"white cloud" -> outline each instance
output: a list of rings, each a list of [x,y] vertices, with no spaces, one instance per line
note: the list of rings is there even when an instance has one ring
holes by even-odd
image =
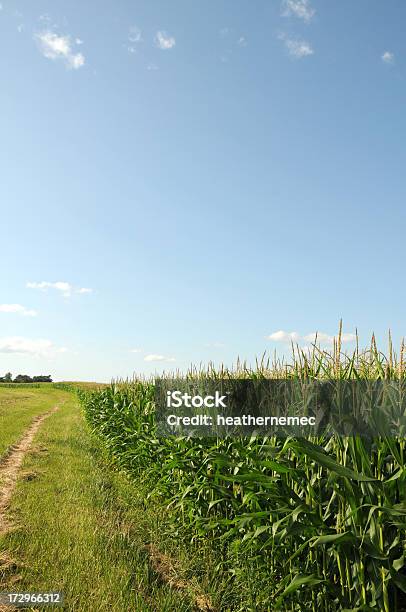
[[[144,357],[144,361],[149,362],[163,362],[161,361],[170,362],[174,362],[176,358],[171,357],[167,357],[163,355],[157,354],[149,354]]]
[[[129,28],[128,40],[133,43],[137,43],[142,41],[142,34],[140,29],[136,26],[133,26]]]
[[[319,342],[323,344],[333,344],[334,338],[334,336],[331,336],[327,334],[320,332],[313,332],[311,333],[306,335],[302,338],[307,342],[312,343]]]
[[[381,57],[382,61],[387,64],[393,64],[395,59],[395,57],[393,53],[389,51],[385,51]]]
[[[142,349],[138,348],[134,348],[129,351],[132,353],[141,353],[142,351]]]
[[[81,67],[85,64],[85,56],[81,53],[76,53],[73,51],[70,36],[60,36],[49,30],[36,34],[35,37],[39,45],[40,50],[45,57],[52,60],[62,60],[68,68],[77,69]]]
[[[281,330],[273,333],[266,338],[272,341],[288,343],[292,342],[299,343],[305,342],[311,344],[317,342],[318,344],[329,345],[333,345],[334,339],[338,337],[321,332],[313,332],[302,336],[296,332],[286,332]],[[341,340],[343,344],[354,342],[356,339],[356,335],[352,333],[342,333]]]
[[[40,281],[42,282],[27,282],[27,288],[45,290],[49,288],[57,289],[65,294],[71,295],[72,287],[69,283],[60,281],[56,282]]]
[[[208,343],[204,345],[206,349],[207,348],[225,348],[226,345],[224,343],[218,342],[214,342],[212,343]]]
[[[51,282],[45,281],[39,282],[27,282],[27,288],[36,289],[46,291],[49,289],[53,289],[58,291],[65,297],[70,297],[73,293],[80,294],[90,294],[93,290],[90,288],[82,287],[84,288],[75,287],[69,283],[64,281]]]
[[[83,40],[79,39],[81,38],[77,38],[76,37],[75,42],[77,45],[81,45],[83,44]]]
[[[228,27],[224,27],[219,30],[220,37],[225,38],[227,35],[228,37],[229,31],[230,31]]]
[[[282,4],[282,16],[289,17],[294,16],[302,20],[307,23],[311,21],[316,12],[314,8],[310,4],[309,0],[284,0]]]
[[[284,34],[280,34],[279,38],[284,41],[285,46],[290,56],[296,59],[300,59],[314,54],[314,51],[311,45],[306,41],[299,39],[293,39],[289,38]]]
[[[357,337],[356,334],[350,333],[342,333],[341,339],[342,343],[348,343],[355,342]]]
[[[159,70],[158,66],[155,64],[153,63],[151,63],[147,65],[147,70],[150,71],[155,71]]]
[[[246,47],[247,46],[247,42],[245,37],[243,36],[241,36],[238,41],[238,45],[242,47]]]
[[[142,34],[140,29],[136,26],[130,26],[128,36],[128,40],[129,44],[127,46],[127,51],[131,54],[135,54],[137,51],[136,45],[143,41],[142,40]]]
[[[317,342],[322,344],[333,345],[334,341],[338,336],[332,336],[325,333],[319,332],[314,332],[304,336],[303,339],[308,342],[313,343]],[[356,335],[351,333],[343,333],[341,336],[341,341],[343,344],[352,342],[356,340]]]
[[[19,304],[0,304],[0,312],[4,313],[8,313],[19,314],[25,316],[33,317],[37,316],[37,312],[33,309],[29,309]]]
[[[36,339],[14,336],[16,337],[6,337],[0,338],[0,353],[24,355],[38,357],[51,357],[56,353],[60,353],[68,351],[65,347],[57,348],[50,340],[42,339]]]
[[[170,36],[164,31],[158,31],[155,37],[155,44],[162,50],[167,50],[171,49],[176,45],[176,41],[174,37]]]
[[[92,293],[93,290],[90,288],[78,288],[76,291],[77,293],[82,294],[88,294]]]
[[[281,342],[297,342],[300,338],[299,334],[296,332],[286,332],[282,330],[273,333],[268,336],[267,338],[272,341]]]
[[[85,58],[84,58],[83,54],[79,53],[72,55],[71,62],[72,68],[77,69],[83,66],[85,62]]]

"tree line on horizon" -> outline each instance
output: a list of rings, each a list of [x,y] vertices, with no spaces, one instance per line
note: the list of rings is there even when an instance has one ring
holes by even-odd
[[[52,383],[51,375],[39,375],[31,377],[27,375],[19,374],[13,380],[12,374],[9,372],[2,377],[0,377],[0,383],[17,383],[15,384],[22,383]]]

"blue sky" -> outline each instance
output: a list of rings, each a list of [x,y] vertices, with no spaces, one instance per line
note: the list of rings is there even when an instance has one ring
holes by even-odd
[[[147,0],[105,2],[3,1],[0,13],[1,125],[0,170],[2,294],[0,298],[0,372],[51,373],[56,379],[101,380],[210,361],[232,364],[238,355],[251,362],[265,351],[287,353],[290,337],[306,346],[317,329],[328,347],[342,316],[349,347],[356,325],[365,344],[373,331],[384,340],[389,326],[398,344],[405,333],[405,131],[406,75],[405,2],[369,0],[327,2],[304,0],[271,1],[221,0],[209,3]]]

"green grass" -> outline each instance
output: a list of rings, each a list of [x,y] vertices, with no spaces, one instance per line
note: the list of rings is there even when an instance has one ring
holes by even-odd
[[[123,612],[127,610],[181,612],[193,609],[193,589],[180,591],[168,587],[152,568],[145,545],[157,541],[156,536],[165,519],[162,511],[145,513],[144,491],[136,488],[126,477],[110,469],[98,444],[90,438],[73,394],[63,393],[65,401],[58,412],[49,417],[43,424],[34,442],[34,451],[27,455],[23,468],[29,476],[19,482],[13,497],[9,514],[14,518],[16,529],[0,539],[0,549],[16,563],[3,572],[3,590],[18,574],[19,580],[12,588],[24,591],[62,590],[65,594],[66,610],[85,612],[108,611]]]
[[[29,425],[35,416],[45,413],[66,398],[66,394],[48,385],[47,387],[29,388],[15,388],[0,386],[0,456],[6,452],[9,446],[18,441],[24,431]]]

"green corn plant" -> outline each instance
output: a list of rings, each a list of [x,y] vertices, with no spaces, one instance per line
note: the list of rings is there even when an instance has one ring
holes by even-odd
[[[229,438],[158,437],[156,428],[153,380],[114,381],[109,387],[78,391],[89,427],[103,442],[117,465],[131,476],[148,484],[151,499],[167,505],[178,536],[202,546],[209,545],[218,559],[218,571],[233,580],[233,592],[228,597],[227,609],[300,611],[379,610],[386,612],[400,612],[406,609],[406,491],[405,432],[391,438],[377,417],[377,433],[372,438],[329,436],[281,439],[274,436]],[[253,370],[240,360],[232,371],[224,367],[191,368],[184,376],[192,380],[239,378],[268,379],[365,381],[366,398],[375,381],[405,381],[404,348],[404,341],[397,356],[390,337],[387,357],[379,351],[374,336],[368,349],[361,351],[358,342],[353,354],[342,352],[342,324],[331,352],[323,350],[316,341],[308,352],[294,345],[292,363],[276,359],[272,363],[264,354]],[[403,387],[395,384],[386,391],[388,406],[398,404]],[[406,399],[399,402],[406,408]]]

